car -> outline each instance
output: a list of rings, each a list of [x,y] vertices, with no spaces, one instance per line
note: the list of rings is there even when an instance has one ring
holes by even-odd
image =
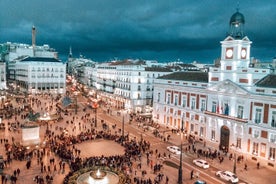
[[[193,183],[195,184],[206,184],[208,183],[202,180],[198,180]]]
[[[167,150],[173,153],[178,155],[181,154],[181,151],[179,147],[175,146],[169,146],[168,145]]]
[[[196,165],[205,169],[209,168],[209,166],[208,162],[202,159],[196,159],[192,161],[194,162],[193,163]]]
[[[229,171],[218,171],[216,172],[216,176],[217,176],[223,179],[232,183],[238,183],[239,180],[237,176],[233,173]]]

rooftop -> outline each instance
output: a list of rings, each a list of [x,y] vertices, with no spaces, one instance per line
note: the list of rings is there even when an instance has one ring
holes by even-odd
[[[276,88],[276,76],[275,74],[272,74],[268,75],[259,81],[255,84],[257,87],[263,87],[272,88]]]
[[[20,61],[23,62],[33,62],[31,61],[36,62],[61,62],[61,61],[55,58],[43,57],[28,57]]]
[[[174,73],[159,77],[158,79],[162,79],[177,80],[188,81],[197,82],[201,82],[208,83],[208,73],[206,72],[174,72]]]

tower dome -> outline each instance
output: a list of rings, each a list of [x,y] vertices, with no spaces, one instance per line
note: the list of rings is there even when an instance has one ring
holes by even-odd
[[[245,36],[244,33],[244,28],[245,20],[244,15],[237,10],[237,12],[232,15],[230,19],[229,25],[230,27],[229,31],[229,35],[233,37],[235,39],[241,39]]]
[[[232,15],[230,21],[230,25],[233,24],[244,24],[245,22],[244,15],[237,11],[237,12]]]

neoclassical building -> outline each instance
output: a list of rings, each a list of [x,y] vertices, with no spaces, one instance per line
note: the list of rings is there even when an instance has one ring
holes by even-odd
[[[167,74],[172,73],[172,69],[158,65],[157,61],[131,60],[124,60],[120,61],[116,61],[105,63],[99,63],[92,67],[85,67],[85,76],[88,80],[86,84],[93,87],[98,90],[98,95],[112,106],[117,108],[124,109],[130,112],[139,112],[144,113],[148,111],[148,107],[152,106],[153,87],[153,83],[156,78]]]
[[[19,61],[15,62],[14,66],[15,70],[15,79],[16,85],[20,87],[22,91],[29,93],[52,93],[61,94],[66,92],[66,64],[55,58],[39,57],[27,57]]]
[[[219,67],[211,67],[208,73],[200,72],[177,72],[157,78],[154,84],[153,107],[153,120],[165,126],[172,128],[180,129],[183,123],[186,132],[199,141],[204,141],[207,145],[216,149],[225,149],[246,156],[246,159],[251,159],[262,162],[271,167],[276,168],[276,83],[276,77],[272,68],[257,68],[250,60],[250,56],[251,42],[244,32],[244,26],[245,20],[243,15],[238,11],[232,15],[230,19],[228,36],[221,43],[221,55]]]

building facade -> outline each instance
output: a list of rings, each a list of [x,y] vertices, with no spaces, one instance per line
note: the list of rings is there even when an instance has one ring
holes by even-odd
[[[120,109],[124,109],[130,112],[138,112],[142,113],[147,112],[151,109],[152,105],[153,93],[153,83],[156,78],[167,74],[173,72],[169,68],[157,66],[157,61],[127,60],[123,60],[121,61],[115,61],[107,63],[99,63],[93,67],[85,67],[85,78],[88,79],[86,84],[97,89],[98,95],[112,106]]]
[[[276,76],[271,67],[267,68],[257,68],[252,65],[250,59],[250,54],[251,42],[245,34],[243,30],[244,22],[244,15],[237,11],[230,19],[229,35],[221,42],[221,55],[219,67],[211,67],[208,73],[198,72],[179,72],[163,76],[155,80],[153,100],[153,120],[167,127],[178,129],[183,125],[186,132],[199,141],[205,142],[209,146],[218,149],[237,153],[246,157],[246,159],[251,159],[262,162],[271,167],[276,169],[275,153],[276,155],[276,127],[275,123],[276,115]]]
[[[15,81],[16,85],[21,89],[19,90],[29,93],[53,93],[60,94],[66,92],[66,64],[54,58],[38,57],[28,57],[19,61],[14,63],[15,71]]]

